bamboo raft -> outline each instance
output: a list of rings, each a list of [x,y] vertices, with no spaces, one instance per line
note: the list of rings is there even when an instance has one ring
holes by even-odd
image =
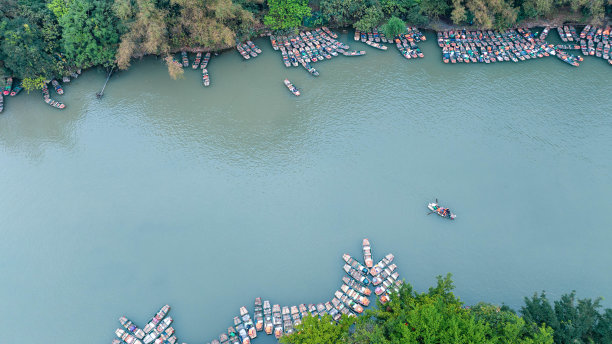
[[[399,278],[396,265],[392,263],[394,256],[389,253],[375,265],[372,261],[371,245],[368,239],[364,239],[362,243],[364,264],[347,254],[343,254],[343,260],[352,272],[342,278],[342,282],[338,290],[334,291],[330,300],[325,302],[287,306],[282,306],[278,304],[271,305],[269,300],[263,300],[259,297],[255,298],[252,316],[246,306],[239,307],[238,315],[233,318],[232,324],[216,338],[212,340],[207,344],[249,344],[257,338],[259,332],[275,336],[278,340],[283,336],[292,334],[306,317],[323,317],[329,314],[334,321],[338,322],[343,314],[354,318],[370,305],[370,298],[372,291],[363,283],[363,279],[371,278],[376,287],[375,294],[383,304],[388,302],[394,293],[398,291],[403,282]],[[166,305],[159,310],[142,330],[123,315],[119,320],[123,328],[119,328],[114,332],[118,338],[113,340],[112,344],[177,344],[174,328],[170,326],[173,321],[171,317],[167,316],[170,306]]]

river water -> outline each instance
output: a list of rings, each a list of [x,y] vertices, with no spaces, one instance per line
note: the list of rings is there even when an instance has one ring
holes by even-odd
[[[422,47],[426,59],[407,61],[394,49],[382,52],[347,39],[352,48],[367,50],[366,57],[339,57],[316,65],[322,75],[315,79],[300,68],[286,69],[266,40],[258,40],[264,55],[244,62],[235,50],[223,53],[209,62],[212,86],[203,90],[200,73],[188,69],[183,80],[171,81],[160,59],[147,58],[112,78],[102,101],[94,97],[104,80],[104,71],[88,71],[65,87],[66,111],[57,111],[44,104],[38,92],[7,99],[0,121],[0,228],[1,309],[5,315],[0,327],[4,343],[109,343],[120,316],[125,314],[141,326],[162,305],[169,302],[180,342],[207,343],[229,326],[239,307],[258,295],[284,305],[328,301],[340,284],[343,252],[359,257],[361,238],[370,237],[376,261],[389,251],[395,254],[401,276],[422,292],[435,282],[435,276],[453,272],[457,293],[468,305],[483,300],[519,308],[523,297],[545,289],[552,299],[575,288],[580,297],[605,297],[604,305],[611,307],[612,175],[611,69],[602,59],[588,58],[576,69],[554,58],[492,65],[443,65],[432,35]],[[455,222],[427,215],[426,203],[436,197],[459,215]],[[294,98],[281,82],[287,76],[302,90],[302,97]]]

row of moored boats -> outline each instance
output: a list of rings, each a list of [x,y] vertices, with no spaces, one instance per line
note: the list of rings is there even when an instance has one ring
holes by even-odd
[[[245,60],[249,60],[252,57],[256,57],[263,52],[262,51],[262,50],[250,40],[249,40],[244,43],[238,42],[236,46],[236,48],[241,55]]]
[[[118,339],[113,339],[113,344],[177,344],[177,339],[174,328],[171,325],[173,321],[172,317],[168,316],[167,315],[170,309],[170,305],[165,305],[153,316],[143,329],[141,329],[126,317],[122,316],[119,320],[122,327],[116,329],[115,333]]]
[[[274,335],[277,339],[295,332],[304,319],[308,317],[324,317],[328,314],[335,321],[339,321],[343,314],[352,317],[363,312],[365,307],[370,305],[370,296],[374,293],[383,304],[389,301],[391,292],[397,292],[402,285],[397,270],[397,266],[393,264],[394,256],[389,253],[375,265],[372,256],[371,244],[367,238],[362,241],[363,259],[363,264],[347,254],[343,254],[344,270],[347,275],[342,277],[342,283],[339,289],[334,292],[333,298],[329,301],[316,304],[302,304],[290,306],[272,305],[269,300],[263,301],[259,296],[255,300],[252,315],[245,305],[240,307],[238,315],[233,318],[233,324],[208,344],[249,344],[262,332],[268,335]],[[177,344],[177,339],[172,324],[173,320],[168,314],[170,306],[165,304],[150,320],[142,330],[126,317],[122,316],[119,320],[122,326],[115,331],[117,339],[113,340],[113,344]]]
[[[369,32],[360,32],[359,30],[355,30],[354,41],[360,41],[368,45],[381,50],[387,50],[387,46],[381,43],[395,44],[399,52],[407,59],[422,58],[424,55],[416,43],[427,40],[426,39],[425,35],[415,27],[406,26],[406,32],[392,38],[391,37],[387,38],[381,30],[375,29]]]
[[[398,267],[392,263],[394,256],[390,253],[375,265],[372,258],[371,247],[368,239],[364,239],[362,245],[364,260],[363,264],[347,254],[343,254],[344,270],[348,275],[342,278],[342,284],[339,289],[334,292],[333,298],[329,301],[316,304],[302,304],[290,306],[273,305],[267,300],[263,301],[259,297],[255,299],[253,317],[245,306],[240,307],[239,315],[233,318],[233,324],[216,339],[212,340],[209,344],[248,344],[257,337],[259,331],[269,335],[274,335],[277,339],[295,332],[297,327],[307,317],[323,317],[329,314],[334,321],[338,321],[342,315],[355,316],[363,312],[365,307],[370,305],[369,296],[373,294],[370,287],[374,287],[374,293],[384,304],[390,300],[389,292],[398,290],[402,283],[399,279],[399,273],[395,271]]]

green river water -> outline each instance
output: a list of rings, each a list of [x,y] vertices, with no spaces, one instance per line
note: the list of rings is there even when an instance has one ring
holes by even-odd
[[[264,51],[260,57],[246,62],[233,50],[212,58],[209,67],[212,87],[202,88],[201,73],[188,69],[183,80],[171,81],[161,60],[150,58],[134,62],[130,70],[113,76],[101,101],[94,97],[106,78],[103,71],[88,71],[65,87],[66,95],[53,97],[68,104],[63,112],[45,105],[38,92],[5,99],[5,111],[0,116],[0,274],[0,304],[5,318],[0,323],[3,343],[111,343],[119,316],[126,315],[142,327],[157,309],[169,302],[180,342],[207,343],[229,326],[240,305],[251,306],[256,295],[283,305],[329,301],[340,284],[343,252],[360,257],[362,237],[371,239],[375,261],[392,251],[401,276],[422,292],[435,282],[435,275],[453,272],[458,294],[468,305],[482,300],[519,307],[523,297],[545,289],[552,299],[576,288],[579,297],[605,297],[604,305],[611,307],[612,172],[612,68],[602,59],[588,58],[576,69],[554,58],[490,65],[443,65],[433,34],[421,46],[426,58],[407,62],[394,48],[384,53],[344,36],[342,40],[368,55],[360,57],[340,57],[314,65],[322,75],[314,79],[301,68],[286,69],[266,39],[256,41]],[[436,197],[459,215],[454,223],[427,213],[426,203]],[[288,76],[303,92],[299,99],[290,94],[281,81]]]

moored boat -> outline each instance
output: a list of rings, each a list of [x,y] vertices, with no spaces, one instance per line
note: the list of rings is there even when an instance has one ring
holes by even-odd
[[[365,43],[375,48],[382,50],[387,50],[388,48],[388,47],[382,44],[378,43],[368,40]]]
[[[203,86],[207,87],[208,86],[210,85],[210,81],[209,76],[207,69],[202,69],[202,78]]]
[[[370,275],[375,276],[382,272],[385,268],[387,266],[392,262],[394,258],[393,254],[389,253],[371,269],[370,270]]]
[[[252,320],[248,311],[244,305],[240,309],[240,313],[244,326],[247,331],[248,336],[252,339],[256,338],[257,335],[255,326]]]
[[[20,93],[23,89],[23,87],[21,83],[11,90],[10,96],[15,96]]]
[[[364,276],[358,271],[353,268],[349,265],[345,264],[343,268],[346,273],[358,282],[366,286],[370,283],[369,279]]]
[[[277,304],[275,304],[272,309],[272,313],[273,315],[272,319],[274,327],[274,334],[277,339],[278,339],[283,336],[282,318],[281,311],[281,307]]]
[[[64,92],[61,86],[57,80],[52,78],[51,83],[55,90],[57,94],[62,95]]]
[[[348,51],[350,52],[345,51],[341,53],[345,56],[361,56],[366,54],[366,51]]]
[[[204,69],[208,67],[207,66],[209,62],[211,57],[211,53],[209,52],[207,52],[204,57],[200,65],[200,68]]]
[[[273,333],[273,327],[274,329],[272,318],[272,311],[269,300],[265,300],[263,304],[264,324],[264,329],[265,333],[269,335]]]
[[[343,283],[347,284],[347,285],[356,290],[360,293],[366,296],[372,295],[371,294],[371,290],[368,288],[358,283],[354,280],[352,279],[347,276],[343,276],[342,279]]]
[[[341,288],[342,292],[350,297],[350,298],[364,306],[368,306],[370,302],[368,298],[364,296],[363,296],[355,290],[351,288],[347,285],[342,283]]]
[[[4,97],[2,93],[0,93],[0,114],[3,110],[4,106]]]
[[[182,59],[182,65],[185,69],[186,68],[189,66],[189,61],[188,56],[186,51],[182,51],[181,53]]]
[[[255,327],[257,331],[261,331],[263,330],[264,322],[264,317],[263,306],[262,301],[260,297],[257,297],[254,302],[254,317]]]
[[[143,339],[145,335],[144,331],[136,326],[136,325],[126,317],[124,316],[123,316],[119,318],[119,322],[130,332],[135,335],[138,339]]]
[[[5,79],[7,80],[6,81],[5,86],[3,91],[3,95],[8,96],[11,92],[13,80],[12,76]]]
[[[197,52],[196,57],[193,64],[192,65],[192,69],[197,69],[199,67],[201,60],[202,56],[202,52]]]
[[[371,246],[369,240],[365,237],[362,242],[362,245],[364,257],[364,262],[367,268],[372,268],[373,266],[373,262],[371,250]]]
[[[228,332],[228,336],[231,344],[239,344],[240,342],[239,336],[234,328],[235,327],[230,326],[227,331]]]
[[[343,254],[343,260],[352,267],[356,270],[365,275],[370,271],[367,268],[362,265],[356,260],[349,255],[347,254]]]
[[[391,264],[382,272],[377,276],[373,278],[372,283],[376,286],[380,284],[386,279],[394,272],[397,267],[395,264]]]

